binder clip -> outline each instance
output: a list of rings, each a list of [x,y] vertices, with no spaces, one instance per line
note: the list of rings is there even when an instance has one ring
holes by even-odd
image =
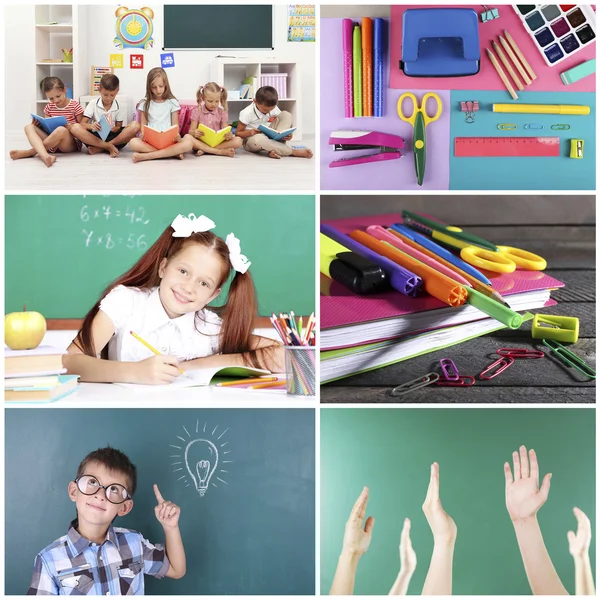
[[[480,13],[481,22],[483,23],[499,18],[499,13],[498,9],[494,8],[490,9],[487,5],[483,5],[484,11]]]
[[[591,379],[596,379],[596,372],[579,357],[555,340],[549,340],[543,339],[542,341],[558,359],[566,365],[574,368],[585,376]]]
[[[532,325],[532,337],[535,339],[548,339],[566,343],[577,343],[579,332],[579,319],[575,317],[557,316],[551,315],[535,314]]]
[[[475,114],[479,109],[479,105],[478,101],[469,101],[463,102],[461,100],[461,111],[466,113],[465,123],[475,123]]]
[[[401,396],[420,388],[425,387],[434,383],[439,380],[439,374],[432,372],[424,376],[400,385],[394,388],[391,393],[392,396]]]
[[[514,363],[514,358],[508,356],[504,356],[491,364],[483,371],[479,375],[480,380],[489,380],[494,378],[500,374],[508,368]]]

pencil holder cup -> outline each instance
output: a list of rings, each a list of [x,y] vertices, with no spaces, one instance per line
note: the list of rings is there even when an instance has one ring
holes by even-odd
[[[306,346],[285,346],[285,359],[286,381],[287,394],[295,396],[315,396],[316,382],[315,355],[315,348]]]
[[[63,58],[63,62],[68,63],[72,63],[73,61],[73,53],[72,49],[62,49]]]

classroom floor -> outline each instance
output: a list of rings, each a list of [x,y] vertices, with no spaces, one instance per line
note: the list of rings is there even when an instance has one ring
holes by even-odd
[[[37,158],[12,161],[9,156],[9,150],[28,148],[23,131],[6,133],[5,177],[7,190],[36,190],[45,189],[66,191],[93,190],[108,192],[127,190],[151,191],[196,190],[208,191],[235,190],[314,190],[316,185],[316,160],[288,157],[279,160],[269,159],[265,154],[257,155],[239,149],[234,159],[205,155],[200,158],[188,153],[183,161],[175,159],[163,159],[134,164],[131,159],[133,152],[128,148],[123,149],[118,157],[112,160],[106,153],[90,156],[86,151],[65,155],[57,154],[57,162],[49,169]],[[302,141],[292,142],[292,145],[306,147],[314,151],[316,140],[305,137]]]

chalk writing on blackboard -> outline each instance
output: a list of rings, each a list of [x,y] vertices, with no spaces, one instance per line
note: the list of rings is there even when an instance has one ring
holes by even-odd
[[[112,219],[120,219],[127,220],[131,223],[139,223],[146,226],[150,221],[146,216],[146,210],[144,206],[133,207],[127,206],[125,210],[114,208],[109,204],[94,208],[86,204],[81,207],[80,212],[80,218],[82,222],[87,222],[95,220],[101,220],[106,221]]]
[[[145,234],[138,235],[134,233],[124,234],[127,236],[120,235],[114,238],[111,233],[102,233],[92,230],[82,229],[84,244],[86,248],[95,247],[99,247],[111,250],[118,247],[125,248],[132,250],[144,250],[149,246],[145,239]]]
[[[198,418],[195,425],[195,431],[191,435],[186,427],[182,426],[186,436],[176,435],[178,442],[169,445],[180,452],[169,456],[175,460],[171,465],[175,467],[173,472],[178,475],[177,480],[186,483],[185,487],[194,487],[200,497],[204,497],[211,486],[218,487],[218,481],[228,486],[228,482],[224,479],[229,473],[227,465],[234,462],[227,456],[232,453],[228,446],[229,442],[223,438],[229,430],[228,427],[219,433],[219,426],[207,427],[206,421],[202,427]]]

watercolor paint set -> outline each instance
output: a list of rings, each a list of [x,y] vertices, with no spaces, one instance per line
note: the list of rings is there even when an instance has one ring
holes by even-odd
[[[553,66],[561,62],[586,46],[596,39],[596,14],[590,5],[515,5],[514,9],[520,17],[527,31],[547,64]]]

